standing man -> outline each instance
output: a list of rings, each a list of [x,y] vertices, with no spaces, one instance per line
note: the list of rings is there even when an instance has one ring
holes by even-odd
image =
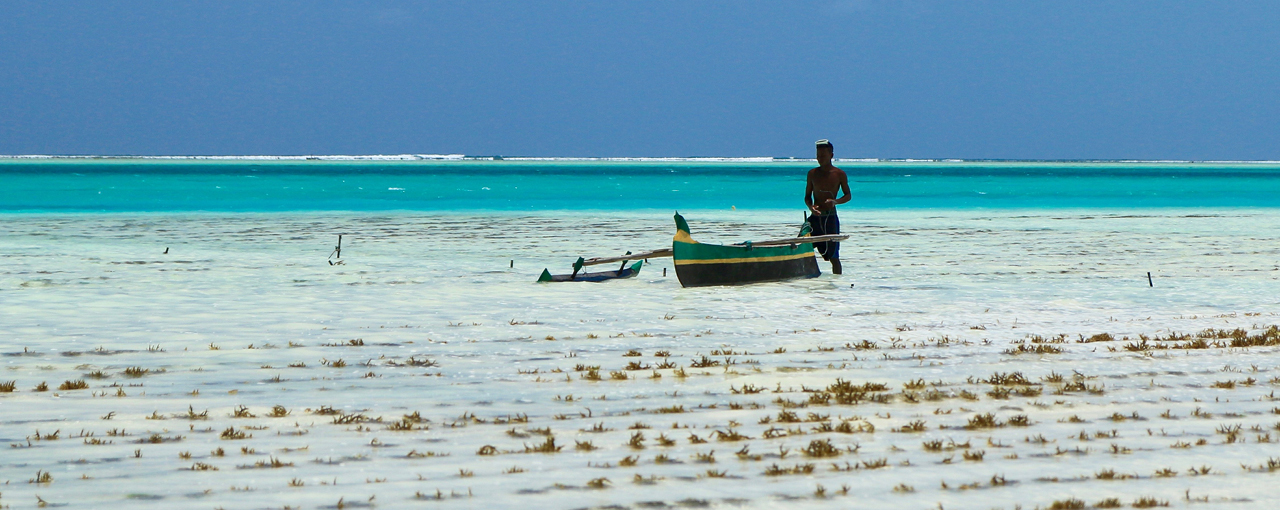
[[[833,145],[826,139],[816,141],[816,156],[819,166],[810,170],[808,174],[804,200],[811,213],[808,220],[811,227],[811,234],[816,236],[821,235],[838,234],[840,230],[839,220],[836,211],[836,205],[847,203],[850,199],[850,190],[845,172],[832,165]],[[832,263],[832,272],[837,275],[842,274],[842,267],[839,258],[839,243],[834,241],[813,243],[820,256]],[[842,190],[844,195],[837,199],[837,193]]]

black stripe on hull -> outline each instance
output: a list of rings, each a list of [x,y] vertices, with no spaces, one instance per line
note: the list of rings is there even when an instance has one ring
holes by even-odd
[[[717,263],[705,264],[677,264],[675,269],[682,287],[689,287],[723,285],[732,285],[783,280],[806,277],[815,277],[821,274],[815,257],[806,257],[797,259],[763,262]]]

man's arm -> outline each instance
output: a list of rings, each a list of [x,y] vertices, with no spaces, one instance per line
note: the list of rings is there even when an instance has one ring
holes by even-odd
[[[843,196],[836,199],[834,204],[843,204],[849,202],[851,199],[851,193],[846,174],[842,171],[840,175],[840,185]]]
[[[813,191],[814,187],[813,183],[812,170],[807,174],[805,194],[804,197],[804,201],[808,209],[814,213],[818,212],[813,201]]]

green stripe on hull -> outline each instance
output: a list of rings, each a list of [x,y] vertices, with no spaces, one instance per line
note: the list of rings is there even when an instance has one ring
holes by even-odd
[[[732,246],[696,243],[673,242],[673,256],[676,261],[711,260],[740,259],[747,261],[758,258],[771,258],[795,256],[813,253],[813,246],[809,243],[798,244],[793,247],[789,246],[769,247],[758,248],[745,246]]]

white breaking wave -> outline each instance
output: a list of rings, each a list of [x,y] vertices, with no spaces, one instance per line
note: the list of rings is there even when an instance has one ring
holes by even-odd
[[[211,155],[165,156],[91,155],[20,155],[0,156],[0,159],[72,159],[141,160],[200,160],[237,161],[241,160],[250,161],[407,161],[430,160],[458,160],[469,159],[463,154],[400,154],[398,155],[244,155],[229,155],[225,156]]]
[[[556,157],[501,157],[500,160],[511,161],[590,161],[613,162],[725,162],[748,163],[770,163],[780,161],[805,161],[791,158],[757,157],[610,157],[588,158]]]

